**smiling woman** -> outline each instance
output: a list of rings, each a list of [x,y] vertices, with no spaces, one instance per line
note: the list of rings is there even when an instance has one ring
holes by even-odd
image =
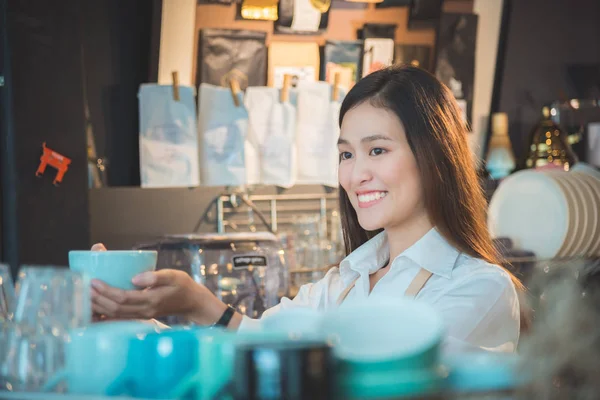
[[[466,131],[453,95],[432,75],[418,68],[402,66],[377,71],[360,80],[346,96],[340,111],[339,165],[340,207],[347,256],[320,281],[302,286],[294,300],[283,298],[280,304],[266,311],[262,316],[269,317],[287,308],[302,307],[323,310],[335,307],[348,299],[412,297],[428,304],[438,311],[445,324],[447,349],[483,348],[510,352],[516,349],[519,336],[519,306],[515,278],[496,264],[495,251],[485,226],[485,203],[467,144]],[[134,279],[135,285],[151,288],[141,292],[120,291],[95,281],[94,302],[96,312],[114,317],[155,317],[180,314],[200,324],[218,323],[234,330],[254,329],[260,322],[241,315],[221,302],[206,288],[193,282],[187,274],[172,270],[160,270]]]
[[[505,326],[505,339],[513,338],[499,346],[513,348],[517,342],[519,327],[519,309],[515,288],[522,286],[513,276],[496,265],[496,254],[485,225],[485,200],[478,182],[467,143],[467,131],[452,92],[426,71],[411,67],[393,67],[369,76],[358,83],[345,99],[340,112],[341,135],[338,144],[340,155],[339,179],[340,185],[340,204],[347,260],[352,260],[354,253],[369,252],[389,254],[384,264],[369,267],[369,291],[399,262],[399,256],[416,253],[411,259],[432,275],[420,295],[423,299],[437,285],[446,294],[434,302],[449,300],[451,294],[472,303],[468,308],[476,312],[474,318],[483,317],[478,323],[455,317],[456,305],[449,305],[444,314],[451,335],[460,338],[458,323],[466,323],[474,329],[464,338],[473,344],[482,339],[489,348],[494,327]],[[497,300],[505,305],[504,311],[497,314],[485,305]],[[443,283],[437,281],[443,264],[450,280]],[[489,296],[479,289],[488,286],[490,279],[495,282]],[[443,247],[434,246],[430,236],[435,236]],[[428,267],[427,263],[436,263],[434,267]],[[487,312],[476,314],[487,307]],[[442,255],[448,250],[447,258]]]
[[[339,178],[340,185],[344,190],[340,191],[343,207],[351,213],[343,212],[345,222],[350,218],[355,218],[362,229],[367,232],[373,231],[385,227],[389,236],[394,229],[404,230],[404,240],[413,242],[433,227],[424,206],[423,191],[415,157],[408,142],[402,122],[394,113],[385,108],[375,107],[370,101],[365,101],[348,110],[342,120],[339,144],[340,155]],[[414,232],[413,237],[406,236],[407,231]]]

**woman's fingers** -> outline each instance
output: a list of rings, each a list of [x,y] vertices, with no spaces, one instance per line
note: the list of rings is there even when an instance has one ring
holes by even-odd
[[[106,319],[148,319],[154,317],[154,314],[147,308],[140,306],[122,306],[104,298],[93,299],[92,304],[94,313],[102,315]]]
[[[99,280],[92,280],[92,304],[94,313],[105,315],[110,318],[139,319],[156,317],[173,313],[177,314],[188,308],[189,299],[186,295],[190,279],[186,273],[180,271],[165,270],[143,273],[135,277],[132,281],[135,285],[147,290],[124,290],[112,287]]]
[[[93,251],[105,251],[107,250],[105,246],[101,243],[97,243],[93,245],[91,249]]]
[[[149,303],[150,297],[147,292],[134,290],[124,290],[112,287],[99,280],[94,279],[91,283],[93,289],[92,298],[94,298],[94,296],[105,297],[118,304],[123,305],[141,305]]]
[[[155,316],[156,311],[155,303],[159,300],[156,294],[153,295],[146,291],[127,291],[111,287],[100,281],[96,280],[92,280],[92,308],[94,313],[104,315],[110,318],[128,319],[151,318]]]
[[[177,278],[177,274],[176,271],[165,269],[164,270],[145,272],[135,276],[132,280],[132,283],[137,286],[142,288],[164,286],[169,286],[174,285]]]
[[[92,298],[92,308],[94,313],[102,315],[109,318],[128,319],[150,318],[154,317],[154,310],[152,306],[145,304],[130,305],[124,304],[120,304],[104,296],[96,296]]]

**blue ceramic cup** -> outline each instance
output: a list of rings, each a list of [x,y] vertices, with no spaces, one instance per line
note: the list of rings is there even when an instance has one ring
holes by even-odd
[[[293,342],[294,338],[284,332],[265,331],[235,332],[217,329],[212,331],[211,334],[205,335],[200,338],[199,351],[200,358],[198,371],[184,379],[170,394],[172,398],[181,398],[191,390],[195,390],[198,400],[208,400],[218,398],[230,398],[230,384],[234,376],[235,351],[241,345],[280,342]]]
[[[81,273],[92,279],[97,279],[111,286],[125,290],[133,290],[137,288],[131,281],[133,277],[141,273],[155,270],[157,261],[157,251],[112,251],[69,251],[69,261],[70,269]]]
[[[66,381],[69,393],[81,395],[104,395],[109,387],[122,373],[126,367],[130,343],[133,338],[141,338],[148,334],[156,331],[155,325],[139,322],[118,321],[97,323],[81,328],[70,331],[70,339],[65,348],[65,368],[50,378],[44,387],[43,391],[51,391],[61,382]]]
[[[186,391],[177,389],[184,380],[188,380],[190,376],[197,376],[200,366],[200,355],[199,343],[202,337],[214,331],[208,328],[179,328],[147,335],[141,338],[131,340],[129,350],[126,369],[113,383],[107,391],[108,396],[123,395],[146,398],[172,398],[172,391],[179,391],[177,398],[188,399],[199,399],[198,387],[193,385],[188,386]]]

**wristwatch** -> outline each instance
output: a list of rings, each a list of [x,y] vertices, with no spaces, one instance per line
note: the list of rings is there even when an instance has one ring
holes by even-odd
[[[220,318],[215,324],[214,326],[221,326],[226,328],[229,324],[232,318],[236,311],[231,305],[227,305],[226,309]]]

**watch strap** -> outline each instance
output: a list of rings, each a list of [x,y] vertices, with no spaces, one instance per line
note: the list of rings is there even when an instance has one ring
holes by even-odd
[[[236,311],[231,305],[227,305],[227,307],[220,318],[215,324],[215,326],[218,326],[227,327]]]

